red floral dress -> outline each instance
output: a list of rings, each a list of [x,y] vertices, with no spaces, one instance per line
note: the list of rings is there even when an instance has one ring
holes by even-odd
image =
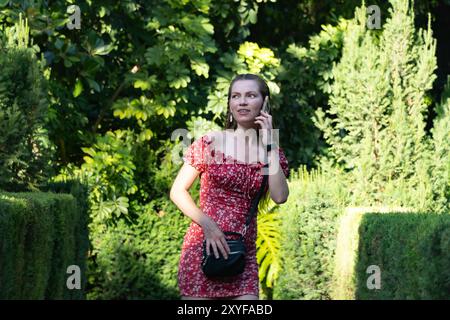
[[[253,163],[243,163],[212,149],[210,145],[212,141],[209,136],[203,136],[192,144],[187,150],[183,158],[185,162],[191,165],[201,172],[200,179],[200,208],[218,224],[222,231],[228,231],[241,232],[245,222],[252,199],[258,191],[262,182],[261,168],[265,165],[261,162]],[[256,257],[256,241],[257,229],[256,216],[252,219],[244,240],[247,248],[246,265],[244,272],[237,276],[225,279],[211,279],[206,277],[201,270],[201,264],[203,253],[202,245],[204,238],[202,228],[196,223],[192,221],[185,235],[179,264],[178,279],[178,285],[182,296],[218,298],[219,297],[229,297],[249,294],[259,296],[259,288],[258,267]],[[281,168],[287,177],[289,173],[288,163],[283,151],[279,148],[279,156]]]

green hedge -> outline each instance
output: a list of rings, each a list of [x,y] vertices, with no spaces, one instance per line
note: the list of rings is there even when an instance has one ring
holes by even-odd
[[[363,215],[359,229],[359,245],[356,266],[356,299],[450,299],[450,214],[402,213],[368,213]],[[366,284],[368,276],[366,270],[369,265],[378,265],[381,273],[381,288],[369,290]]]
[[[0,299],[83,299],[85,295],[85,272],[88,246],[87,219],[87,211],[82,200],[70,194],[57,194],[52,192],[16,193],[0,192]],[[70,274],[66,274],[69,265],[78,265],[81,270],[82,288],[71,290],[67,289],[66,282]],[[56,191],[57,186],[47,187]],[[72,190],[76,196],[76,186]]]

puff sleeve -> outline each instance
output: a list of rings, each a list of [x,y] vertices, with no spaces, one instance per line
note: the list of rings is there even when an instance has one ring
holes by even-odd
[[[209,145],[211,142],[206,135],[194,141],[187,149],[184,154],[183,158],[184,162],[194,167],[197,171],[201,172],[205,172],[208,167],[208,161],[210,153]]]

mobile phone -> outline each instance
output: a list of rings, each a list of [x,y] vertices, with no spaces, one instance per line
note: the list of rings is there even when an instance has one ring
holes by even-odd
[[[263,101],[263,106],[261,111],[262,111],[266,113],[270,114],[270,102],[268,96],[267,97],[267,102],[265,105]]]

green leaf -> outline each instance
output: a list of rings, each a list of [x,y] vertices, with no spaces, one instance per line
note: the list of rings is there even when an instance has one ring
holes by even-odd
[[[214,33],[214,29],[213,25],[209,23],[209,19],[203,19],[201,23],[203,28],[207,33],[212,34]]]
[[[164,55],[164,50],[160,47],[156,46],[154,47],[148,48],[146,54],[145,52],[145,57],[148,63],[148,64],[157,66],[161,64],[162,64],[163,61],[165,56]]]
[[[209,74],[209,66],[205,61],[204,59],[198,60],[191,60],[191,69],[196,72],[197,75],[202,76],[202,75],[206,78],[208,78]]]
[[[79,62],[80,60],[81,59],[77,56],[69,56],[66,58],[72,62]]]
[[[73,93],[73,95],[75,98],[79,96],[83,91],[83,86],[81,80],[77,80],[77,81],[74,88]]]
[[[124,214],[128,214],[128,209],[129,205],[128,202],[128,198],[124,197],[119,197],[116,202],[116,208],[118,209],[119,213],[120,215],[120,213]]]
[[[64,65],[66,68],[70,68],[72,66],[72,62],[70,60],[66,59],[64,59]]]
[[[179,76],[181,77],[176,78],[169,82],[169,86],[173,88],[178,89],[187,87],[187,86],[190,81],[190,77],[186,75]]]
[[[106,15],[107,11],[105,7],[102,6],[100,9],[99,13],[98,13],[100,18],[102,18]]]
[[[87,156],[83,157],[83,158],[87,164],[91,164],[95,161],[90,157]]]
[[[147,129],[142,132],[141,132],[139,136],[139,140],[142,142],[147,141],[151,139],[153,135],[153,132],[151,130]]]
[[[95,90],[96,92],[100,92],[101,90],[100,86],[95,80],[88,78],[84,79],[87,81],[90,87],[91,88]]]
[[[280,224],[279,215],[276,213],[266,213],[258,215],[258,224],[257,247],[257,261],[260,266],[259,273],[260,280],[265,280],[268,287],[272,287],[274,282],[278,276],[280,265],[279,255],[280,245]]]
[[[110,53],[114,48],[113,44],[112,43],[107,45],[102,44],[94,48],[91,53],[94,55],[106,55]]]
[[[142,90],[148,90],[150,87],[150,83],[148,81],[142,80],[138,80],[134,82],[134,88],[140,88]]]
[[[62,46],[63,48],[64,42],[64,41],[58,38],[55,42],[54,44],[56,49],[57,48],[59,50],[61,50]]]
[[[257,14],[256,10],[252,9],[250,10],[249,11],[249,22],[253,24],[255,24],[257,21]]]

